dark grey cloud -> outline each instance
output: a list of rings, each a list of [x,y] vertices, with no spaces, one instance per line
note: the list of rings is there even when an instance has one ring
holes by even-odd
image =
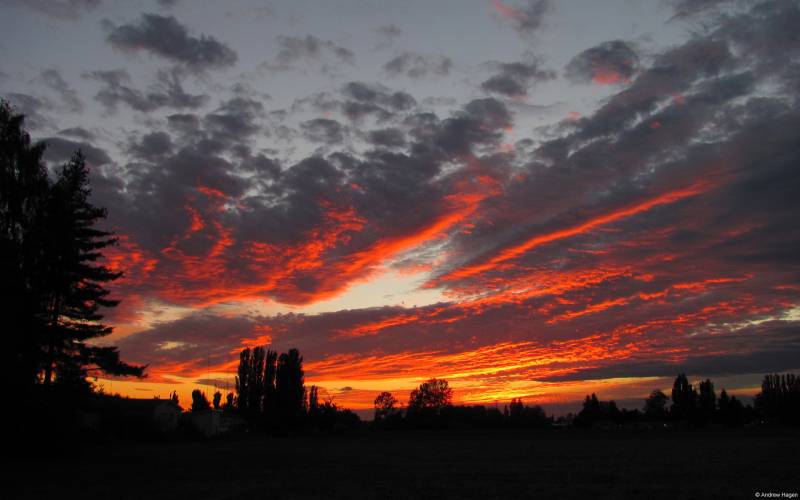
[[[171,130],[174,130],[182,134],[192,134],[200,129],[200,120],[197,115],[185,113],[178,113],[167,116],[167,122]]]
[[[449,57],[440,55],[426,55],[410,52],[404,52],[385,63],[383,67],[386,72],[391,75],[404,75],[410,78],[422,78],[432,76],[444,76],[448,75],[453,65],[452,61]]]
[[[301,128],[305,137],[310,141],[315,142],[329,144],[341,144],[344,140],[344,127],[338,122],[334,120],[321,118],[318,118],[301,123]]]
[[[485,91],[490,92],[510,97],[522,97],[527,95],[531,87],[540,82],[553,79],[557,76],[554,71],[541,68],[540,64],[536,62],[514,62],[510,63],[492,63],[492,66],[497,67],[497,74],[484,81],[480,87]]]
[[[279,49],[274,62],[265,62],[262,66],[268,70],[277,72],[295,69],[297,64],[301,62],[309,63],[317,61],[321,62],[330,57],[335,58],[338,63],[354,64],[355,56],[352,51],[329,40],[323,40],[310,34],[304,37],[298,36],[278,36],[276,39]],[[334,71],[329,65],[323,64],[321,69],[324,73]]]
[[[83,111],[83,103],[78,96],[76,91],[66,82],[60,72],[56,68],[52,68],[41,71],[38,80],[42,82],[44,85],[58,93],[62,101],[69,110],[77,113]]]
[[[49,137],[41,140],[47,145],[44,156],[45,160],[53,163],[60,164],[69,160],[76,151],[81,150],[85,156],[87,164],[91,167],[103,166],[112,162],[108,153],[104,150],[84,141],[75,141],[59,137]]]
[[[433,127],[432,143],[439,149],[447,154],[462,157],[473,153],[476,146],[496,145],[501,137],[503,130],[512,125],[512,115],[503,103],[493,98],[485,98],[471,101],[455,116],[442,121],[441,124]],[[411,131],[418,136],[424,136],[429,132]]]
[[[209,97],[201,94],[197,95],[186,92],[182,85],[177,71],[160,70],[157,74],[157,80],[148,90],[142,91],[131,86],[131,79],[127,70],[120,69],[116,70],[99,70],[86,73],[84,77],[101,82],[103,86],[95,96],[95,100],[101,103],[110,111],[115,111],[120,104],[124,104],[137,111],[144,112],[150,112],[160,108],[189,109],[195,109],[204,105]]]
[[[107,39],[114,48],[127,52],[145,51],[171,61],[193,72],[199,72],[232,66],[238,59],[235,51],[215,38],[201,34],[197,37],[190,35],[188,29],[171,16],[143,13],[138,22],[115,26],[110,21],[106,23],[109,31]]]
[[[102,4],[102,0],[3,0],[10,4],[22,6],[56,19],[70,20],[74,20],[78,18],[84,13],[95,9]]]
[[[207,114],[203,119],[207,130],[212,132],[213,138],[231,144],[242,141],[246,141],[252,136],[261,130],[260,119],[264,114],[264,108],[262,103],[256,100],[243,97],[236,97],[224,102],[215,112]]]
[[[404,132],[398,128],[383,128],[385,129],[374,130],[367,133],[367,140],[373,145],[386,148],[400,148],[406,146],[406,140]]]
[[[133,155],[145,160],[153,161],[172,153],[173,149],[173,144],[170,135],[164,132],[153,132],[144,135],[138,140],[133,142],[128,148],[128,152]]]
[[[308,109],[321,113],[341,112],[351,120],[358,121],[366,117],[372,117],[380,121],[386,121],[408,112],[417,105],[416,100],[408,93],[392,90],[379,83],[349,82],[341,88],[340,95],[327,92],[317,93],[302,99],[296,100],[291,107],[293,111]]]
[[[597,83],[619,83],[629,81],[638,69],[639,65],[639,57],[631,45],[621,40],[614,40],[605,42],[582,52],[574,57],[565,68],[565,76],[573,82],[584,83],[593,81]]]
[[[27,129],[36,130],[52,126],[52,120],[47,116],[46,111],[52,108],[51,103],[46,99],[23,93],[7,92],[2,94],[2,97],[8,100],[18,113],[25,115],[25,124]]]
[[[241,341],[256,336],[259,317],[242,315],[226,318],[207,313],[198,313],[175,321],[157,323],[150,328],[133,336],[121,340],[117,343],[127,360],[142,360],[146,363],[156,365],[180,360],[188,362],[197,360],[198,366],[203,363],[219,364],[228,361],[230,345],[239,345]]]
[[[351,100],[363,104],[373,104],[394,111],[407,111],[416,105],[416,100],[408,93],[396,91],[392,91],[384,86],[379,84],[367,84],[363,82],[349,82],[343,87],[342,94]]]

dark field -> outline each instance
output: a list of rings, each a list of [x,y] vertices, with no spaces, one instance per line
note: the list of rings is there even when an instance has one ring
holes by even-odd
[[[21,472],[13,471],[12,485],[18,498],[145,499],[188,499],[397,498],[643,498],[755,498],[755,492],[800,492],[800,432],[771,430],[644,433],[579,432],[567,429],[537,432],[376,432],[336,437],[258,438],[197,443],[139,444],[124,443],[85,446],[77,456],[32,461],[27,459],[15,462],[21,469],[35,470],[38,480],[24,480]]]

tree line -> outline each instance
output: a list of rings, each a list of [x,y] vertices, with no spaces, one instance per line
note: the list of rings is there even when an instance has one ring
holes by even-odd
[[[114,234],[96,227],[106,216],[105,210],[92,204],[90,200],[89,169],[80,150],[51,174],[43,158],[46,147],[44,143],[33,143],[24,128],[24,116],[16,113],[6,101],[0,101],[0,273],[3,299],[0,303],[0,310],[7,328],[6,345],[3,354],[12,379],[13,396],[17,401],[50,400],[58,396],[67,401],[76,401],[75,395],[91,394],[92,388],[88,377],[102,373],[120,376],[142,376],[145,368],[122,362],[117,347],[97,345],[94,341],[110,334],[113,328],[102,323],[102,309],[116,306],[119,302],[110,297],[106,285],[121,275],[102,264],[103,251],[116,242]]]
[[[755,423],[763,424],[774,423],[796,426],[800,425],[800,378],[793,374],[769,374],[764,376],[760,392],[754,397],[754,405],[746,405],[723,389],[717,395],[714,384],[710,379],[700,381],[695,388],[683,373],[675,378],[670,396],[659,390],[655,390],[646,398],[642,411],[619,409],[614,401],[600,401],[596,394],[586,395],[581,411],[574,417],[573,424],[578,427],[589,427],[602,422],[618,424],[641,422],[676,422],[696,427],[704,427],[714,424],[732,427]]]
[[[303,357],[296,348],[280,354],[264,345],[252,348],[245,348],[240,353],[235,384],[235,393],[227,394],[225,403],[221,404],[222,394],[216,391],[211,404],[201,390],[195,390],[192,394],[192,411],[201,411],[213,408],[233,413],[243,418],[256,428],[269,431],[308,428],[331,430],[354,428],[360,424],[360,418],[350,410],[339,408],[331,398],[320,402],[318,388],[313,385],[306,389],[303,365]]]
[[[676,376],[670,396],[659,390],[654,390],[645,400],[642,410],[619,408],[615,401],[601,401],[596,394],[587,395],[579,413],[557,418],[547,415],[539,405],[527,406],[519,399],[514,399],[502,408],[479,405],[466,405],[456,406],[452,404],[452,390],[444,379],[431,379],[410,392],[407,407],[402,408],[397,398],[389,392],[382,392],[374,399],[374,426],[380,428],[455,427],[492,428],[542,428],[554,425],[573,425],[577,427],[590,427],[603,424],[618,425],[642,423],[646,424],[685,425],[700,427],[715,425],[734,427],[750,424],[765,424],[800,425],[800,378],[793,374],[765,375],[760,393],[755,396],[754,405],[746,405],[723,389],[717,394],[712,381],[708,379],[699,382],[695,388],[684,374]]]
[[[382,392],[374,400],[374,418],[373,425],[377,428],[394,429],[407,428],[411,429],[418,428],[543,428],[552,424],[553,418],[547,416],[540,406],[527,406],[519,399],[514,399],[502,409],[480,405],[452,405],[453,391],[446,380],[431,378],[411,391],[405,408],[401,407],[396,397],[389,392]]]

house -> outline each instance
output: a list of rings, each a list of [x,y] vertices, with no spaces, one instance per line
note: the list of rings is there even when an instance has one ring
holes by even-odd
[[[207,437],[213,437],[218,435],[223,432],[222,425],[222,411],[215,409],[210,409],[206,410],[194,411],[185,414],[184,417],[193,427]]]
[[[176,431],[182,411],[181,407],[171,400],[125,398],[113,396],[100,396],[90,403],[82,420],[86,429],[93,429],[103,426],[116,428],[127,433],[133,431],[150,429],[163,433]]]

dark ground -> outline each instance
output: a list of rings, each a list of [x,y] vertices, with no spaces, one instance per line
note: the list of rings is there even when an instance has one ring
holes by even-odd
[[[455,431],[432,432],[420,431],[372,432],[347,436],[276,438],[261,437],[188,443],[119,443],[84,446],[78,454],[44,460],[18,459],[11,468],[13,498],[148,499],[239,499],[482,498],[639,498],[643,499],[724,498],[755,499],[755,492],[800,492],[800,431],[758,429],[729,431],[608,432],[561,429],[535,432]],[[33,470],[40,479],[25,480]]]

